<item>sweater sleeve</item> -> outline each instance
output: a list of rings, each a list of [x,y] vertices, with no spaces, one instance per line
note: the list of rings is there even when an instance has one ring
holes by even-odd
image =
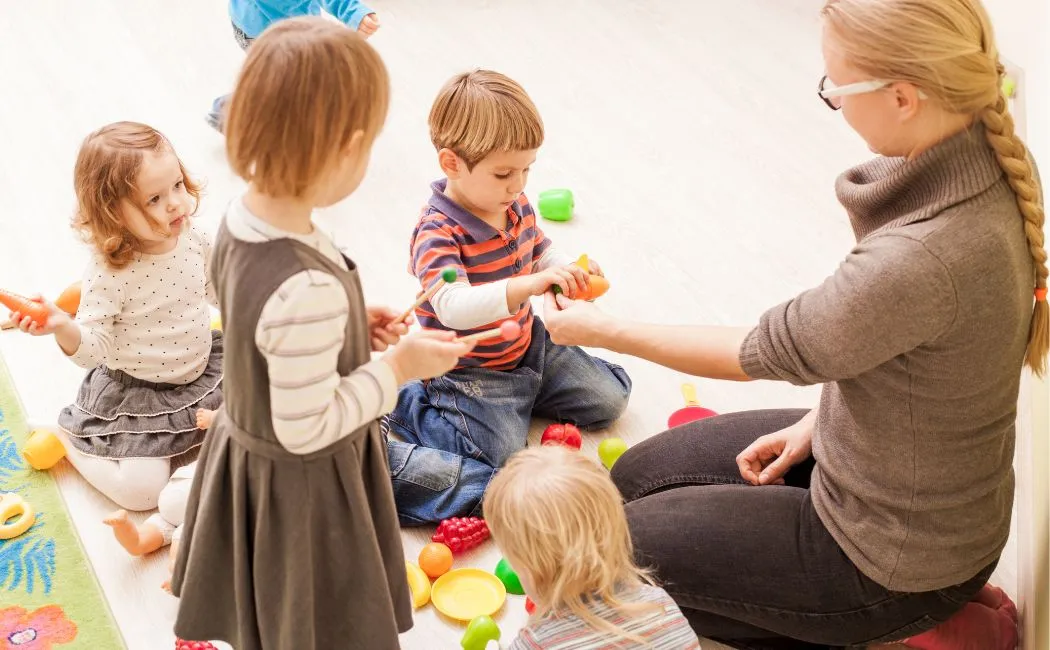
[[[218,301],[216,289],[212,280],[211,272],[212,266],[213,243],[211,237],[201,231],[200,233],[203,249],[204,260],[205,286],[205,293],[208,304],[217,309],[221,309]]]
[[[76,318],[81,336],[80,346],[69,358],[81,368],[90,369],[106,363],[113,351],[115,322],[122,310],[125,294],[123,281],[101,263],[92,262],[85,274],[82,285],[82,295]]]
[[[335,277],[322,272],[307,270],[292,276],[270,297],[262,311],[256,331],[256,344],[268,363],[272,419],[275,433],[280,443],[289,451],[296,454],[307,454],[330,445],[371,421],[393,410],[397,396],[397,384],[392,369],[382,360],[374,360],[359,367],[343,378],[337,370],[339,356],[344,343],[349,307],[345,290]]]
[[[800,385],[823,383],[855,377],[929,341],[936,339],[955,320],[957,301],[953,279],[944,264],[919,241],[899,235],[882,235],[860,243],[823,284],[767,311],[745,339],[739,354],[742,369],[753,379],[777,379]]]
[[[322,4],[326,12],[327,12],[352,29],[357,30],[364,17],[375,12],[359,0],[323,0]]]

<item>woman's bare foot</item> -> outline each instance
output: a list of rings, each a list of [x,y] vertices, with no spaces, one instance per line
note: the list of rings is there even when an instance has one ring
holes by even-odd
[[[164,544],[163,534],[153,526],[147,523],[140,527],[129,521],[127,510],[118,510],[104,519],[103,523],[112,527],[117,540],[132,556],[139,556],[147,554],[161,548]]]
[[[199,429],[208,430],[213,422],[216,413],[214,410],[202,409],[198,409],[196,413],[196,422]]]

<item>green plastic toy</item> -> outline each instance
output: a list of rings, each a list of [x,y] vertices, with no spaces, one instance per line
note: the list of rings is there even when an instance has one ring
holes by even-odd
[[[524,595],[524,591],[519,578],[506,559],[502,558],[498,564],[494,573],[504,585],[508,593],[519,595]]]
[[[573,217],[574,203],[574,199],[572,191],[568,189],[554,189],[541,192],[539,199],[539,210],[542,217],[547,220],[561,222],[569,221]]]
[[[474,618],[469,624],[461,640],[461,645],[464,650],[485,650],[490,640],[494,640],[498,641],[501,636],[501,632],[498,626],[490,616],[483,615]]]

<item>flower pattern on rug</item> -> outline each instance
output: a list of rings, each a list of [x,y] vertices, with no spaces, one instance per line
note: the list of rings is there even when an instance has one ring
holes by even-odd
[[[53,646],[65,644],[74,640],[77,635],[77,626],[67,619],[62,608],[56,605],[49,605],[30,612],[21,607],[12,607],[0,610],[0,650],[51,650]]]

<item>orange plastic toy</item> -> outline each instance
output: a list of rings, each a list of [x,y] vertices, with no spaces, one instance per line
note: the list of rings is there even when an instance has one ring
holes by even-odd
[[[34,323],[40,326],[46,325],[48,318],[48,309],[44,304],[5,290],[0,290],[0,303],[12,312],[17,312],[21,313],[23,317],[27,316],[31,318]]]
[[[78,311],[81,300],[82,287],[80,282],[78,281],[65,289],[58,297],[55,301],[55,305],[60,309],[68,314],[72,317],[75,317]]]
[[[418,565],[431,579],[435,579],[445,574],[451,569],[453,562],[453,554],[449,547],[442,543],[433,542],[424,546],[419,555],[418,560]]]
[[[45,429],[37,429],[30,434],[22,450],[22,455],[32,468],[38,470],[45,470],[49,469],[59,462],[66,454],[65,448],[54,432]]]
[[[588,288],[576,296],[576,300],[592,301],[604,295],[610,289],[610,283],[605,277],[597,275],[591,274],[588,255],[584,254],[574,263],[588,274]],[[561,293],[561,288],[557,285],[552,288],[555,294]]]

